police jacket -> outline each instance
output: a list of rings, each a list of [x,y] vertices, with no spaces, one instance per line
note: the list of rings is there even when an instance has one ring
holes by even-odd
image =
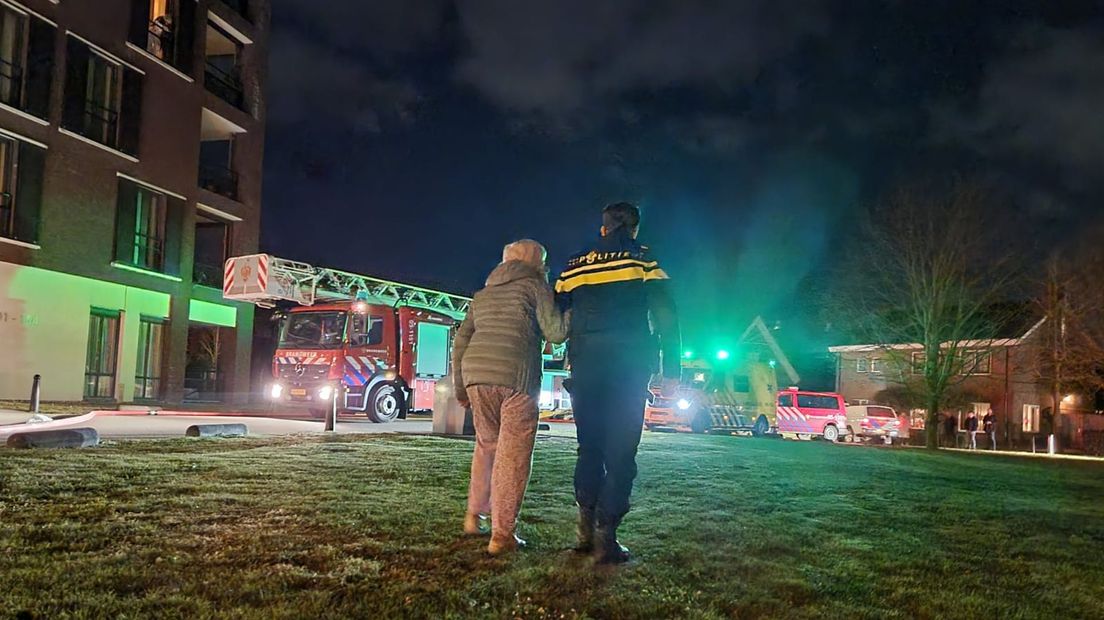
[[[572,316],[569,338],[574,342],[593,337],[654,353],[657,345],[662,354],[662,372],[666,378],[679,378],[681,371],[680,353],[681,343],[676,307],[669,289],[669,277],[645,248],[624,231],[615,231],[600,238],[588,248],[570,258],[555,285],[555,290],[562,304],[571,308]]]

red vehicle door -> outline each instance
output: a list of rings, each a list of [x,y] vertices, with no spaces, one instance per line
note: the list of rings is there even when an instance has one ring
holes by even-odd
[[[346,406],[351,409],[364,410],[370,390],[380,382],[395,379],[395,361],[398,345],[394,313],[389,306],[355,303],[349,317],[346,344],[343,354],[343,381],[347,388]]]
[[[433,312],[403,306],[398,313],[398,320],[401,326],[401,349],[399,373],[413,392],[413,410],[432,410],[436,382],[449,373],[453,328],[456,322],[453,318]]]
[[[813,434],[822,435],[826,426],[830,424],[843,433],[846,426],[845,420],[846,418],[842,398],[836,395],[809,393],[797,393],[796,397],[798,410],[804,417]]]

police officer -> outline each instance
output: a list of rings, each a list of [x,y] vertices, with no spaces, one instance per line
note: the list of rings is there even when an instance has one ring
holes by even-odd
[[[599,564],[619,564],[630,560],[628,550],[617,541],[616,530],[629,508],[629,499],[637,469],[635,459],[641,433],[649,380],[658,368],[662,352],[663,393],[671,397],[679,385],[681,344],[677,316],[666,273],[636,239],[641,221],[638,207],[622,202],[605,207],[600,237],[584,251],[572,257],[555,285],[561,302],[573,310],[568,353],[572,372],[571,396],[578,441],[578,454],[574,482],[579,514],[576,551],[593,554]]]

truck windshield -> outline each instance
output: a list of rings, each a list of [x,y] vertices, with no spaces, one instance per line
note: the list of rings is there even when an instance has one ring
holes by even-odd
[[[294,312],[289,314],[282,327],[278,346],[282,348],[305,349],[319,349],[339,346],[343,343],[346,320],[346,313],[341,311],[317,311],[315,312]]]

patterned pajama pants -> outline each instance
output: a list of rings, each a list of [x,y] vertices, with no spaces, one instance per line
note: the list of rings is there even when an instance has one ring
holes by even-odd
[[[513,535],[531,470],[533,451],[539,416],[538,404],[532,397],[508,387],[484,385],[476,385],[468,388],[476,434],[476,445],[473,457],[468,500],[468,512],[474,514],[490,514],[492,521],[492,536],[501,540]]]

